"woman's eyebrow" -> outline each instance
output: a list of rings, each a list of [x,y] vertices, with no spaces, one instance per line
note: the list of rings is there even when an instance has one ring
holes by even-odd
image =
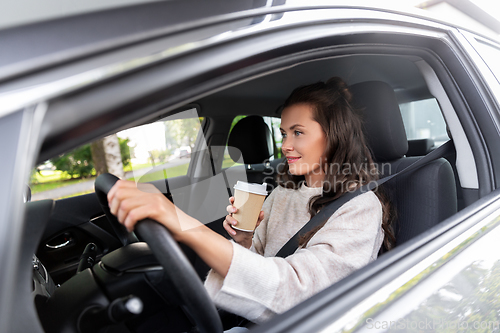
[[[288,129],[292,130],[297,127],[304,127],[303,125],[299,124],[295,124],[293,125]],[[281,126],[280,129],[280,130],[284,130]]]

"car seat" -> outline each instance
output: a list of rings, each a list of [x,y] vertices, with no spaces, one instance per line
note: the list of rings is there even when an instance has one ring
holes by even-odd
[[[397,246],[420,234],[457,212],[457,198],[455,180],[453,170],[449,162],[443,158],[439,158],[410,173],[399,176],[389,182],[384,186],[397,212],[395,228]],[[371,81],[352,85],[353,103],[354,108],[362,114],[363,118],[365,133],[370,148],[381,173],[381,177],[395,174],[420,158],[418,157],[404,157],[408,149],[408,144],[403,122],[398,103],[393,89],[386,83],[378,81]]]
[[[231,131],[227,143],[229,155],[234,162],[244,162],[248,182],[255,183],[260,183],[267,182],[269,192],[276,186],[276,181],[277,169],[284,159],[275,159],[270,161],[270,157],[274,154],[274,146],[272,136],[268,126],[261,116],[254,115],[250,115],[238,121]]]
[[[434,141],[431,139],[417,139],[413,140],[408,140],[408,150],[406,154],[407,157],[412,156],[423,156],[429,153],[433,150],[434,146]]]

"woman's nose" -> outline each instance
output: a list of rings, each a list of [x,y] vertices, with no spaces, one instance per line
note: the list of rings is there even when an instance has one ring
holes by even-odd
[[[289,144],[284,140],[282,144],[282,151],[284,152],[288,152],[293,151],[293,146]]]

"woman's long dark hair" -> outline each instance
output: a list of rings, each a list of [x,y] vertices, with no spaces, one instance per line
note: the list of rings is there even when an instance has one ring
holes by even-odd
[[[339,197],[346,192],[351,191],[378,178],[378,169],[372,158],[363,133],[361,117],[353,109],[350,103],[352,97],[345,82],[337,77],[332,77],[326,83],[320,82],[295,89],[284,103],[284,108],[292,105],[303,104],[311,106],[313,110],[313,119],[319,123],[326,136],[327,142],[324,156],[326,160],[321,162],[325,175],[322,194],[311,197],[308,205],[311,218],[317,214],[325,205]],[[377,189],[375,193],[381,202],[383,211],[382,226],[385,234],[382,249],[386,251],[393,247],[395,240],[392,224],[394,217],[394,212],[388,199],[381,190]],[[289,173],[289,165],[286,161],[284,167],[278,174],[278,184],[286,188],[298,189],[305,180],[305,176],[296,176]],[[323,225],[321,225],[301,237],[300,245],[304,246]]]

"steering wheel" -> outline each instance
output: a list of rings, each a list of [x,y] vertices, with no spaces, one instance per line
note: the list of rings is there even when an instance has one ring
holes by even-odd
[[[135,230],[139,237],[147,243],[155,256],[164,269],[164,278],[169,281],[180,303],[179,304],[184,311],[194,322],[199,331],[203,333],[221,333],[223,328],[219,315],[214,304],[209,296],[197,274],[177,243],[166,228],[157,222],[150,219],[146,219],[137,223]],[[116,217],[110,212],[106,195],[119,178],[110,174],[103,174],[98,176],[95,182],[95,191],[102,207],[113,228],[122,242],[126,241],[128,233],[125,227],[119,223]]]

